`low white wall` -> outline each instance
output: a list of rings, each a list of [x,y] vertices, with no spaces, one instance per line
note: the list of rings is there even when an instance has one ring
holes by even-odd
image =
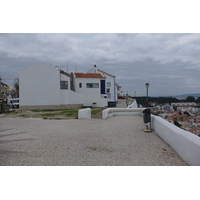
[[[107,119],[107,118],[119,115],[124,116],[131,115],[129,116],[133,115],[131,116],[136,115],[141,115],[142,111],[146,108],[108,108],[102,111],[102,119]]]
[[[178,155],[189,165],[196,166],[200,166],[200,137],[197,136],[187,131],[183,130],[179,128],[167,121],[157,116],[151,115],[151,126],[160,137],[175,150]]]
[[[138,108],[137,102],[138,101],[134,100],[135,101],[126,108],[108,108],[102,111],[102,119],[106,119],[110,117],[117,116],[126,116],[141,115],[143,110],[147,108]]]
[[[84,98],[83,100],[84,106],[90,107],[88,106],[97,107],[103,107],[107,106],[107,101],[109,101],[105,98],[103,98],[100,94],[96,95],[98,94],[87,94],[83,96],[85,97]]]
[[[138,108],[137,102],[136,99],[133,103],[128,106],[128,108]]]
[[[78,112],[78,119],[91,119],[91,109],[90,108],[86,108],[84,109],[80,109]]]

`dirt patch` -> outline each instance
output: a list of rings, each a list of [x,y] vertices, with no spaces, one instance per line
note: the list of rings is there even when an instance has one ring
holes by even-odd
[[[22,110],[18,109],[14,110],[11,110],[6,113],[0,115],[0,118],[38,118],[50,120],[51,119],[57,120],[70,119],[78,119],[78,110],[83,108],[79,108],[75,109],[57,109],[39,110]],[[101,111],[104,109],[102,108],[91,108],[92,110],[92,118],[101,118]]]

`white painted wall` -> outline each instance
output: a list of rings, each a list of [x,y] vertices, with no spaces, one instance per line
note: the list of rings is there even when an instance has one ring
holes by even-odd
[[[91,109],[90,108],[86,108],[84,109],[80,109],[78,112],[78,119],[91,119]]]
[[[175,150],[178,155],[188,164],[194,166],[200,166],[200,137],[197,136],[187,131],[185,131],[179,128],[167,121],[157,116],[151,115],[151,126],[160,137]]]
[[[39,105],[59,105],[60,103],[60,74],[58,70],[45,64],[41,63],[35,65],[20,72],[19,77],[19,90],[20,102],[20,106]]]
[[[79,94],[69,89],[71,88],[70,77],[66,76],[62,74],[60,74],[60,77],[62,81],[68,81],[68,90],[64,89],[61,89],[60,92],[60,103],[61,105],[76,104],[83,104],[84,99],[82,94]]]
[[[61,105],[76,104],[84,104],[84,99],[82,94],[77,94],[76,92],[69,90],[60,90],[60,103]]]
[[[134,100],[134,102],[127,107],[129,108],[138,108],[138,105],[136,100]]]
[[[106,92],[108,88],[109,90],[110,88],[110,92],[111,96],[110,95],[111,98],[108,98],[108,101],[115,101],[115,98],[114,98],[116,94],[116,90],[113,88],[117,87],[115,85],[115,78],[106,74],[103,75],[106,76]],[[107,83],[110,82],[111,83],[111,87],[107,87]],[[107,96],[109,97],[109,95]]]
[[[79,94],[76,93],[70,90],[70,77],[60,74],[60,71],[54,67],[51,67],[45,64],[41,63],[34,65],[31,67],[26,69],[19,74],[20,94],[20,106],[46,106],[50,105],[55,106],[73,104],[83,104],[83,95]],[[60,80],[64,81],[68,81],[68,89],[60,89]]]
[[[56,106],[74,104],[83,104],[84,106],[88,106],[103,107],[107,106],[107,99],[103,97],[105,96],[100,94],[100,80],[102,79],[92,78],[75,78],[75,92],[70,90],[70,77],[60,73],[60,71],[54,67],[51,67],[47,65],[42,63],[37,64],[32,66],[20,72],[19,76],[20,82],[19,80],[20,92],[20,106]],[[60,89],[60,80],[68,81],[68,89]],[[99,83],[99,88],[86,88],[86,83]],[[83,83],[82,84],[82,88],[79,88],[79,82]]]
[[[102,79],[94,78],[75,78],[75,90],[77,93],[92,94],[99,95],[100,93],[100,80]],[[97,83],[99,84],[99,88],[87,88],[86,85],[88,83]],[[82,83],[82,88],[79,88],[79,83]]]
[[[101,90],[100,80],[102,80],[103,79],[93,78],[74,78],[75,87],[75,91],[80,95],[82,95],[83,101],[84,106],[104,107],[107,106],[107,99],[103,97],[105,96],[103,95],[101,95],[100,88]],[[97,83],[99,84],[99,88],[87,88],[86,85],[88,83]],[[79,83],[82,83],[82,88],[79,87]],[[92,104],[95,103],[97,104]]]
[[[93,68],[87,72],[90,73],[103,73],[103,74],[106,78],[106,90],[107,92],[107,88],[109,88],[110,90],[110,98],[108,98],[108,101],[117,101],[117,87],[115,85],[115,77],[113,76],[108,75],[110,74],[104,73],[103,72],[98,70],[98,68],[94,68],[96,67]],[[111,83],[111,87],[108,87],[107,87],[107,82],[110,82]],[[109,96],[108,93],[107,95]],[[115,98],[116,96],[116,100]]]
[[[108,108],[102,111],[102,119],[106,119],[114,116],[127,116],[142,115],[142,111],[146,108]]]

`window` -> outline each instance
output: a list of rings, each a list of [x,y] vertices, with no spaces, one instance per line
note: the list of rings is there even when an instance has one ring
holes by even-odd
[[[86,86],[88,88],[99,88],[99,83],[87,83]]]
[[[68,81],[60,81],[60,89],[68,89]]]
[[[82,83],[79,83],[79,88],[82,88]]]
[[[111,82],[107,82],[107,87],[111,87]]]

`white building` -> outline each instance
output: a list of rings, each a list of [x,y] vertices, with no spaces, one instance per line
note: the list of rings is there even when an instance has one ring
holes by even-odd
[[[177,107],[177,110],[181,112],[187,112],[196,113],[200,110],[198,108],[194,107]]]
[[[91,106],[95,107],[95,106],[99,107],[103,107],[107,106],[107,99],[105,93],[105,83],[106,77],[101,73],[74,73],[74,88],[76,92],[77,93],[82,95],[83,97],[84,95],[84,105],[87,106]]]
[[[171,103],[172,106],[196,106],[196,103],[194,102],[180,102],[176,103]]]
[[[19,83],[20,109],[60,108],[69,107],[92,106],[99,107],[103,107],[108,105],[108,100],[106,94],[106,90],[110,86],[106,87],[107,77],[102,73],[75,73],[69,74],[57,68],[48,66],[47,64],[39,63],[28,68],[19,73]],[[111,89],[112,94],[109,99],[114,99],[114,89]],[[114,85],[113,79],[112,82],[108,77],[108,82],[110,82],[110,85]]]
[[[111,103],[116,103],[117,101],[117,86],[115,82],[115,78],[116,76],[110,74],[97,68],[95,64],[94,67],[87,72],[90,73],[101,73],[106,77],[105,84],[105,90],[107,95],[108,103],[110,102]]]

